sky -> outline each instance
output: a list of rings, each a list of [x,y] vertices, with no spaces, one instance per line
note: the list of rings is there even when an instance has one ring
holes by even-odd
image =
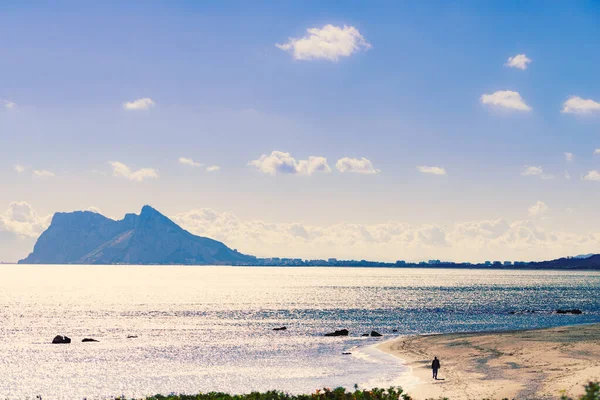
[[[148,203],[193,233],[214,238],[242,252],[259,256],[392,260],[540,260],[600,251],[600,57],[600,4],[596,1],[419,1],[339,2],[151,1],[57,2],[8,0],[0,3],[0,197],[0,261],[15,261],[26,256],[55,213],[88,209],[118,220]]]

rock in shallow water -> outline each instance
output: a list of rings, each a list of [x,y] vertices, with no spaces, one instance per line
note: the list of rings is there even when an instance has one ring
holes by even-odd
[[[582,314],[582,311],[578,309],[564,309],[566,310],[561,309],[557,309],[556,312],[558,314],[573,314],[577,315]]]
[[[373,337],[382,337],[383,335],[375,331],[371,331],[370,336]]]
[[[349,335],[349,331],[346,329],[340,329],[342,330],[337,330],[331,333],[328,333],[324,335],[326,336],[347,336]]]
[[[99,342],[98,340],[91,338],[86,338],[82,339],[82,342]]]
[[[60,335],[56,335],[52,341],[52,344],[67,344],[71,343],[71,339],[69,337]]]

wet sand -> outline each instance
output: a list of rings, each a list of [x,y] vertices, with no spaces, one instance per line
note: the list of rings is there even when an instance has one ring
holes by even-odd
[[[412,375],[402,387],[416,400],[444,397],[455,399],[558,399],[562,393],[572,396],[584,394],[583,385],[590,381],[600,381],[600,324],[592,324],[535,330],[460,334],[426,335],[405,337],[383,343],[377,348],[401,358],[412,371]],[[441,367],[437,381],[432,379],[431,362],[435,355],[441,360]]]

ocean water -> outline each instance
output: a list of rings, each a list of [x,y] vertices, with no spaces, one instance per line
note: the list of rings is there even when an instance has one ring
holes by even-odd
[[[600,322],[600,272],[581,272],[402,269],[212,267],[138,266],[42,266],[0,265],[0,398],[83,399],[119,396],[136,397],[159,393],[193,393],[212,390],[239,393],[254,390],[278,389],[296,393],[309,392],[321,387],[386,386],[398,383],[405,371],[398,359],[378,351],[374,346],[382,341],[403,334],[535,328],[584,323]],[[580,308],[583,315],[557,315],[550,312],[558,308]],[[73,338],[71,345],[49,344],[57,333]],[[343,328],[350,329],[350,337],[323,337],[324,333]],[[385,335],[382,339],[360,337],[373,329]],[[543,311],[531,314],[509,314],[524,309]],[[80,343],[85,336],[97,339],[99,343]],[[287,326],[287,331],[273,332],[272,327]]]

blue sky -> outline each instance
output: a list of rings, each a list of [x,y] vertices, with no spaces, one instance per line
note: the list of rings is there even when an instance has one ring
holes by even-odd
[[[600,249],[600,231],[593,222],[599,217],[600,183],[592,171],[600,171],[600,127],[598,66],[600,62],[600,6],[596,1],[466,2],[192,2],[58,2],[10,1],[0,4],[0,135],[0,214],[0,260],[14,260],[25,255],[53,212],[92,208],[117,219],[150,203],[195,233],[212,236],[247,252],[260,255],[394,259],[444,258],[449,259],[536,259]],[[324,59],[309,45],[301,60],[290,43],[305,45],[311,27],[319,33],[314,40],[324,41],[327,29],[343,38]],[[311,157],[322,169],[309,174],[298,165]],[[521,68],[507,66],[508,58],[522,55],[528,60]],[[127,109],[123,104],[149,98],[146,109]],[[506,93],[517,93],[517,107],[506,107]],[[580,99],[568,112],[561,112],[572,95]],[[119,162],[130,169],[121,173],[110,162]],[[342,172],[335,164],[343,158],[349,167]],[[482,103],[483,94],[502,104]],[[181,156],[203,166],[180,163]],[[272,151],[290,153],[286,161]],[[342,47],[349,43],[357,47],[346,53]],[[365,157],[369,164],[356,164]]]

